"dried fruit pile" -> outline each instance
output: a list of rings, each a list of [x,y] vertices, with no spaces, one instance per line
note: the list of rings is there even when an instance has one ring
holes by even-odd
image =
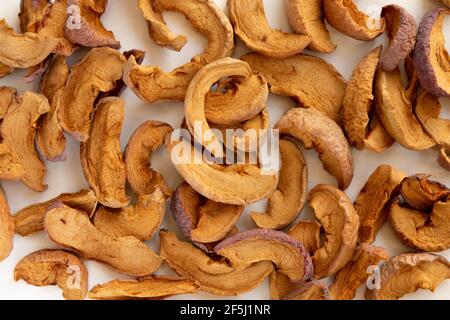
[[[80,162],[90,189],[61,195],[53,199],[26,207],[12,215],[6,198],[0,191],[0,262],[10,255],[15,234],[25,237],[43,231],[60,249],[35,251],[17,263],[13,278],[37,286],[58,285],[66,299],[161,299],[175,295],[204,291],[223,296],[237,295],[254,289],[269,277],[271,299],[302,300],[353,299],[361,286],[367,286],[366,299],[397,299],[420,288],[432,291],[450,276],[450,262],[435,253],[450,249],[450,189],[424,174],[410,176],[389,165],[380,165],[370,176],[354,202],[344,192],[352,183],[355,165],[351,147],[382,154],[396,142],[414,152],[435,148],[439,165],[450,171],[450,120],[442,118],[440,98],[450,96],[450,59],[445,47],[443,24],[450,12],[448,0],[425,15],[419,25],[407,10],[393,3],[382,8],[379,26],[368,26],[369,17],[351,0],[286,0],[292,34],[273,29],[267,21],[262,0],[228,0],[228,16],[211,0],[137,0],[153,41],[161,47],[180,52],[188,38],[174,34],[164,22],[163,11],[180,12],[208,40],[203,52],[169,73],[154,65],[142,66],[145,53],[137,49],[122,52],[120,42],[100,22],[109,1],[75,0],[22,0],[19,14],[21,33],[16,33],[4,19],[0,21],[0,78],[9,76],[16,69],[27,69],[24,81],[31,82],[40,79],[40,92],[17,92],[16,88],[0,87],[0,180],[19,180],[35,192],[45,192],[46,161],[65,161],[66,136],[80,142]],[[184,121],[179,127],[188,130],[190,139],[170,139],[176,131],[167,123],[144,119],[123,149],[120,140],[127,106],[119,94],[127,87],[145,102],[184,101]],[[263,163],[218,164],[201,156],[206,151],[215,160],[223,158],[223,151],[250,156],[270,131],[268,93],[290,97],[297,105],[274,124],[281,136],[279,147],[281,164],[279,171],[263,172]],[[339,32],[360,41],[371,41],[386,32],[390,44],[372,49],[357,65],[349,82],[332,65],[321,58],[303,53],[303,49],[331,54],[337,47],[326,27],[326,21]],[[308,167],[299,145],[316,151],[325,170],[337,179],[337,187],[321,183],[308,191]],[[96,285],[89,291],[88,272],[82,260],[95,260],[133,278]],[[164,177],[151,167],[151,155],[163,146],[183,182],[173,191]],[[411,253],[390,257],[387,249],[373,245],[379,230],[388,220],[401,242],[411,248]],[[238,230],[237,225],[247,206],[267,198],[266,212],[249,212],[255,226],[248,230]],[[264,133],[256,145],[246,136],[225,137],[216,133],[234,129],[246,133],[253,129]],[[184,239],[161,226],[168,207]],[[238,59],[232,57],[237,37],[252,51]],[[80,61],[70,65],[68,57],[84,46],[90,49]],[[307,203],[314,211],[314,220],[298,219]],[[165,262],[179,277],[155,274]],[[182,156],[183,149],[198,162],[178,162],[173,155]],[[156,253],[144,242],[159,237],[160,247]],[[322,279],[334,277],[329,287]],[[405,69],[406,85],[401,73]]]

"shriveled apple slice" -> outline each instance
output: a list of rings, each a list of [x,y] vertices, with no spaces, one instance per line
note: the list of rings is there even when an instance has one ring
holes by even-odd
[[[392,204],[390,208],[389,220],[400,240],[407,245],[418,250],[432,252],[444,251],[450,248],[450,201],[445,200],[436,202],[433,207],[431,212],[418,210],[397,201]]]
[[[331,64],[320,58],[304,54],[300,54],[286,59],[278,59],[265,57],[254,53],[250,53],[240,58],[249,64],[253,71],[261,73],[267,79],[272,93],[290,97],[301,106],[307,108],[315,108],[340,124],[341,118],[341,111],[346,88],[346,82],[339,72]]]
[[[113,237],[120,237],[133,236],[142,241],[150,240],[162,223],[166,210],[167,196],[157,187],[152,194],[138,196],[137,203],[134,205],[119,209],[112,209],[105,207],[101,207],[96,211],[92,220],[95,227],[102,232]]]
[[[203,158],[203,154],[188,141],[184,140],[180,141],[168,141],[166,147],[171,159],[180,175],[185,179],[187,183],[199,193],[210,200],[221,203],[241,206],[255,202],[265,198],[275,190],[278,179],[277,175],[273,173],[264,173],[258,165],[248,164],[239,164],[226,166],[207,163]],[[196,158],[199,163],[194,163]]]
[[[313,271],[312,261],[309,254],[301,243],[282,232],[268,229],[254,229],[236,234],[222,241],[214,249],[217,254],[224,257],[229,260],[232,266],[238,270],[243,270],[255,263],[263,261],[272,261],[278,269],[278,271],[288,276],[294,282],[302,281],[311,278]]]
[[[350,200],[345,193],[334,187],[322,184],[315,187],[310,193],[308,199],[310,205],[314,210],[316,216],[319,220],[325,232],[325,241],[322,247],[315,251],[313,258],[314,268],[314,278],[321,279],[334,274],[346,265],[351,259],[354,253],[358,236],[359,222],[359,218]]]
[[[236,295],[250,291],[259,286],[264,280],[274,269],[272,263],[268,261],[262,261],[251,265],[247,268],[242,270],[236,270],[231,267],[224,261],[218,261],[211,258],[203,251],[196,248],[191,244],[178,240],[175,234],[167,231],[160,231],[160,254],[172,269],[180,275],[188,277],[194,280],[201,290],[215,294],[225,296],[231,296]]]
[[[375,22],[370,17],[358,9],[353,0],[323,0],[324,11],[326,19],[335,29],[348,36],[358,40],[369,41],[381,35],[384,31],[385,27],[385,23],[384,19],[381,19],[381,27],[373,26],[368,25]]]
[[[296,0],[287,0],[287,10],[289,22],[291,26],[296,33],[308,35],[310,36],[312,40],[308,47],[310,50],[326,53],[331,53],[336,49],[336,45],[332,41],[329,32],[326,28],[322,5],[322,0],[312,0],[308,1]]]
[[[449,54],[445,48],[445,40],[443,26],[445,17],[450,15],[450,8],[439,7],[429,12],[422,18],[417,36],[417,44],[414,53],[414,62],[421,84],[427,91],[436,96],[450,96],[450,58]]]
[[[97,285],[91,289],[88,295],[90,299],[111,300],[134,299],[163,299],[171,296],[184,294],[195,293],[198,287],[192,280],[174,277],[162,276],[147,276],[149,277],[140,278],[136,280],[115,280],[99,285]]]
[[[443,257],[427,253],[410,253],[397,256],[386,262],[381,268],[381,288],[366,291],[366,299],[375,300],[396,300],[407,294],[415,292],[419,289],[424,289],[433,291],[445,280],[450,278],[450,263]]]
[[[413,112],[412,104],[406,96],[406,92],[403,86],[401,75],[399,69],[390,72],[379,70],[376,82],[376,101],[377,113],[382,123],[390,135],[405,148],[412,150],[425,150],[433,147],[435,143],[432,138],[425,133]]]
[[[350,147],[342,130],[335,122],[315,109],[311,108],[307,109],[303,108],[294,108],[287,112],[275,126],[282,135],[288,135],[300,140],[308,150],[313,148],[317,151],[325,169],[338,180],[339,188],[345,190],[350,184],[353,178],[354,166]]]
[[[441,106],[440,102],[439,97],[434,96],[427,92],[428,91],[423,90],[417,98],[415,108],[415,113],[425,132],[429,134],[436,142],[438,144],[445,148],[450,148],[450,120],[446,119],[440,118],[441,110]]]
[[[411,206],[417,209],[427,211],[432,209],[434,204],[439,201],[444,201],[450,194],[450,190],[444,185],[436,181],[429,180],[430,175],[424,174],[418,174],[416,175],[407,177],[402,181],[400,190],[403,199]]]
[[[275,30],[270,27],[265,16],[264,5],[262,0],[229,0],[228,5],[230,13],[230,19],[234,27],[235,32],[240,39],[252,50],[260,54],[271,57],[283,58],[291,56],[299,53],[308,46],[311,41],[311,35],[306,35],[290,34]]]
[[[389,47],[381,59],[381,66],[384,71],[392,71],[399,67],[400,63],[408,56],[414,48],[416,41],[417,26],[414,18],[406,9],[398,5],[392,4],[390,5],[384,6],[381,14],[383,18],[385,18],[390,42]]]
[[[277,229],[281,229],[291,224],[298,216],[301,212],[306,202],[307,190],[307,169],[306,162],[300,150],[296,144],[283,138],[280,142],[280,150],[282,165],[280,171],[280,176],[277,189],[268,199],[268,204],[267,213],[259,212],[252,212],[251,217],[257,226],[261,228]]]

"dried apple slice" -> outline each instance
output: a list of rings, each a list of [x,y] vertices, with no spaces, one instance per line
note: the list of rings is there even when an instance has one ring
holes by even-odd
[[[162,263],[162,259],[148,248],[146,244],[133,237],[111,237],[101,232],[92,225],[87,214],[81,211],[71,208],[59,203],[54,206],[54,208],[47,212],[44,223],[44,227],[50,239],[57,244],[71,249],[79,253],[84,259],[93,259],[107,264],[119,272],[133,276],[145,276],[150,274],[157,270]]]
[[[366,243],[370,244],[374,242],[378,231],[387,219],[387,213],[386,207],[391,199],[399,193],[399,187],[402,181],[406,176],[404,173],[388,165],[380,165],[370,176],[358,195],[354,203],[354,207],[360,219],[359,235],[358,239],[360,243]]]
[[[7,24],[5,20],[0,20],[0,42],[2,45],[0,48],[0,63],[12,68],[27,68],[32,67],[44,61],[51,53],[61,53],[61,39],[52,37],[44,36],[28,32],[23,34],[16,34],[12,28]]]
[[[325,232],[325,241],[322,247],[315,251],[313,258],[314,268],[314,278],[321,279],[334,274],[346,265],[351,259],[354,253],[358,236],[359,222],[359,218],[350,200],[345,193],[334,187],[322,184],[315,187],[310,193],[308,197],[309,204],[314,210],[316,216],[319,220]]]
[[[332,41],[329,32],[326,27],[325,20],[323,15],[322,0],[314,0],[306,2],[301,0],[287,0],[287,12],[290,25],[296,33],[301,34],[309,35],[312,40],[308,47],[310,49],[317,52],[330,53],[336,50],[336,46]]]
[[[267,82],[263,76],[259,74],[252,74],[249,78],[241,77],[232,77],[220,80],[217,84],[217,87],[206,95],[205,108],[205,114],[207,121],[219,125],[229,126],[253,119],[264,110],[268,96],[269,90]]]
[[[125,58],[119,51],[108,48],[94,48],[77,64],[71,68],[70,76],[64,88],[57,93],[55,97],[59,120],[61,125],[65,131],[71,134],[78,140],[83,142],[88,139],[92,113],[94,109],[94,104],[101,92],[108,92],[112,90],[116,87],[116,82],[120,80],[122,76],[124,68]]]
[[[101,15],[105,12],[108,2],[108,0],[97,1],[87,0],[67,0],[67,13],[69,14],[65,28],[65,36],[74,43],[89,47],[110,47],[116,49],[120,48],[120,42],[115,39],[114,34],[110,31],[106,30],[100,20]]]
[[[392,258],[381,267],[381,289],[366,290],[366,299],[375,300],[396,300],[407,294],[415,292],[419,289],[424,289],[433,291],[445,280],[450,278],[450,263],[443,257],[427,253],[407,253]]]
[[[216,253],[230,261],[231,265],[238,270],[244,270],[255,263],[263,261],[272,261],[276,266],[278,271],[288,276],[290,280],[297,282],[311,278],[313,271],[313,267],[311,259],[303,244],[292,238],[283,232],[266,229],[256,229],[238,233],[220,242],[214,249]]]
[[[199,193],[210,200],[221,203],[241,206],[255,202],[265,198],[275,190],[278,179],[277,174],[264,172],[258,165],[248,164],[239,164],[226,166],[207,163],[203,158],[203,154],[188,141],[183,140],[181,141],[168,141],[166,147],[171,159],[174,164],[177,171],[186,181],[191,186]],[[194,159],[198,159],[200,163],[195,163]]]
[[[109,300],[136,299],[149,299],[164,298],[176,295],[195,293],[198,287],[193,280],[164,276],[149,276],[144,278],[140,278],[136,280],[115,280],[96,286],[90,290],[88,297],[92,299]]]
[[[373,102],[374,98],[373,91],[373,86],[376,73],[380,60],[382,46],[378,46],[369,53],[358,65],[353,72],[352,78],[347,86],[343,103],[343,120],[344,128],[350,143],[360,150],[364,149],[369,146],[368,138],[374,129],[370,129],[370,115],[373,108]]]
[[[301,212],[306,202],[307,190],[307,167],[306,162],[300,150],[296,144],[283,138],[280,142],[280,150],[282,165],[280,171],[280,176],[277,189],[268,199],[268,204],[267,213],[259,212],[251,212],[251,218],[259,228],[281,229],[291,224],[298,216]]]
[[[125,161],[128,182],[135,193],[139,195],[147,195],[153,193],[157,187],[169,198],[172,192],[164,180],[163,176],[151,168],[151,164],[150,160],[152,153],[156,151],[164,142],[166,135],[171,134],[173,129],[169,124],[157,121],[146,121],[135,131],[127,144],[124,157]]]
[[[329,289],[331,295],[334,300],[353,300],[359,287],[366,283],[369,277],[368,268],[371,266],[376,266],[381,262],[389,259],[389,255],[386,249],[380,247],[376,247],[363,243],[357,250],[352,260],[343,268],[337,273]]]
[[[405,244],[417,250],[432,252],[444,251],[450,248],[450,239],[449,235],[450,229],[450,201],[446,200],[442,201],[437,201],[432,208],[431,214],[426,211],[417,210],[397,200],[391,205],[390,209],[389,220],[400,240]]]
[[[150,240],[161,224],[165,214],[167,197],[157,186],[152,194],[138,196],[137,204],[120,209],[112,209],[105,207],[101,207],[96,211],[92,220],[95,227],[100,231],[112,237],[120,237],[133,236],[142,241]]]
[[[40,250],[27,255],[18,262],[14,270],[14,281],[23,280],[32,285],[41,287],[44,286],[56,285],[62,289],[64,298],[68,300],[83,300],[86,296],[88,289],[88,271],[80,258],[75,255],[65,251],[59,250]]]
[[[311,35],[305,35],[289,34],[281,31],[272,29],[269,25],[265,15],[263,0],[229,0],[228,5],[230,13],[230,19],[234,27],[235,32],[240,39],[251,49],[256,52],[265,56],[271,57],[284,58],[297,54],[304,50],[311,42]]]
[[[436,96],[450,96],[450,57],[445,47],[445,39],[443,31],[443,25],[445,17],[450,15],[450,8],[439,7],[429,12],[422,18],[417,36],[417,44],[414,53],[414,62],[421,84],[427,91]]]
[[[315,108],[337,122],[341,121],[341,111],[346,88],[346,81],[332,65],[320,58],[303,54],[284,59],[267,58],[254,53],[250,53],[240,58],[249,64],[253,71],[261,73],[266,79],[269,84],[272,93],[290,97],[301,106],[307,108]]]
[[[14,222],[11,216],[9,206],[7,200],[5,196],[2,188],[0,186],[0,262],[6,259],[10,254],[13,248],[14,228]]]
[[[68,67],[64,56],[57,56],[51,63],[44,75],[41,81],[40,88],[41,92],[48,98],[50,104],[51,110],[39,120],[37,131],[36,143],[41,154],[50,161],[61,161],[65,160],[64,150],[65,152],[66,140],[63,130],[59,122],[57,115],[57,105],[55,99],[57,92],[63,89],[69,76],[69,67]]]
[[[450,120],[446,119],[440,118],[441,110],[441,105],[438,97],[436,97],[427,92],[428,91],[423,90],[417,98],[415,108],[415,113],[423,128],[437,143],[445,148],[450,148]]]
[[[412,105],[406,96],[406,92],[403,86],[400,70],[397,69],[391,72],[379,70],[376,82],[376,101],[377,113],[382,123],[390,135],[405,148],[412,150],[425,150],[433,147],[435,143],[432,138],[425,133],[416,117],[413,113]]]
[[[0,134],[3,140],[3,143],[13,150],[22,164],[25,170],[25,175],[22,182],[33,190],[41,192],[46,190],[47,187],[44,182],[44,178],[47,170],[36,150],[35,145],[36,124],[39,118],[44,114],[50,111],[50,107],[48,101],[45,96],[29,92],[25,92],[20,95],[17,95],[11,103],[7,112],[0,126]]]
[[[53,199],[40,203],[31,205],[20,210],[14,216],[15,232],[23,236],[27,236],[33,233],[43,230],[44,226],[43,227],[46,212],[57,202],[61,202],[69,207],[77,209],[84,212],[90,216],[94,213],[98,202],[94,192],[91,190],[81,190],[80,192],[74,193],[64,193]]]
[[[161,15],[162,11],[174,11],[182,14],[192,23],[193,27],[207,38],[208,43],[202,54],[194,56],[190,62],[167,73],[157,66],[139,67],[134,57],[130,57],[126,66],[123,78],[128,87],[139,97],[145,101],[151,102],[172,100],[183,101],[189,84],[196,73],[204,66],[216,60],[232,55],[234,48],[234,36],[233,29],[226,15],[217,6],[212,0],[189,0],[179,1],[175,0],[161,1],[140,0],[138,5],[149,23],[151,36],[164,46],[174,46],[170,39],[173,35],[167,33],[167,29]],[[166,35],[161,37],[161,31]],[[176,48],[181,46],[177,43]]]
[[[122,155],[120,143],[120,137],[124,116],[124,100],[120,98],[105,98],[98,102],[97,108],[93,118],[89,138],[86,142],[82,143],[80,149],[81,164],[86,178],[100,203],[111,208],[122,208],[127,206],[130,200],[125,191],[126,181],[126,170]]]
[[[247,268],[239,271],[232,268],[225,262],[214,260],[201,250],[188,243],[178,240],[175,234],[167,231],[160,231],[160,242],[161,246],[160,251],[161,255],[173,270],[182,276],[188,277],[194,280],[201,290],[218,295],[227,296],[231,296],[236,295],[250,291],[259,286],[264,280],[273,270],[273,266],[271,262],[267,261],[262,261],[251,265]]]
[[[350,184],[353,178],[354,166],[350,146],[341,128],[332,120],[315,109],[311,108],[307,109],[303,108],[294,108],[287,112],[274,128],[279,130],[280,134],[291,136],[301,141],[307,149],[315,148],[324,166],[324,168],[338,180],[339,188],[345,190]]]
[[[411,52],[414,48],[416,41],[417,26],[414,18],[406,9],[398,5],[392,4],[383,7],[381,15],[385,19],[390,42],[389,47],[381,59],[381,68],[386,71],[394,71],[400,64]]]
[[[204,243],[212,243],[224,239],[233,229],[244,210],[243,206],[230,205],[214,202],[203,197],[185,182],[176,189],[171,205],[171,210],[178,225],[185,236],[192,240],[204,250]]]
[[[381,27],[374,26],[370,26],[374,19],[365,14],[358,9],[353,0],[323,0],[324,12],[327,22],[340,32],[355,39],[363,41],[369,41],[379,36],[384,32],[385,26],[384,19],[381,19]]]
[[[436,202],[445,200],[450,194],[450,190],[444,185],[438,182],[429,180],[430,175],[422,174],[416,174],[418,175],[411,176],[404,179],[401,184],[401,194],[404,200],[411,206],[420,210],[430,210]]]

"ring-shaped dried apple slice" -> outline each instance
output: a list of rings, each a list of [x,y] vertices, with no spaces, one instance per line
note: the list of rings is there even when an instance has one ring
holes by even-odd
[[[367,283],[369,277],[368,268],[372,266],[376,266],[381,262],[389,259],[389,254],[386,249],[379,247],[375,247],[364,243],[360,245],[351,261],[337,273],[332,283],[329,288],[330,290],[330,294],[334,300],[350,300],[354,299],[357,291],[363,284]]]
[[[399,67],[400,63],[408,56],[414,48],[416,41],[417,26],[414,18],[406,9],[398,5],[392,4],[383,7],[381,15],[386,20],[387,32],[389,36],[389,47],[381,59],[381,68],[386,71],[392,71]]]
[[[326,238],[323,246],[316,251],[312,259],[314,264],[314,277],[318,280],[334,274],[341,269],[350,261],[353,256],[358,236],[359,222],[359,218],[350,200],[345,193],[334,187],[322,184],[315,187],[310,193],[308,197],[309,204],[314,210],[316,216],[324,229]]]
[[[22,279],[29,284],[41,287],[44,286],[56,285],[62,289],[64,298],[68,300],[83,300],[86,296],[88,289],[88,272],[82,260],[72,253],[60,250],[40,250],[27,255],[18,262],[14,270],[14,280],[17,281]]]
[[[193,280],[174,277],[162,276],[147,276],[149,277],[140,278],[136,280],[115,280],[99,285],[97,285],[88,292],[88,297],[92,299],[109,300],[120,300],[137,299],[141,300],[152,299],[163,299],[171,296],[184,294],[195,293],[198,287]]]
[[[222,240],[232,231],[244,210],[243,206],[230,205],[214,202],[203,197],[185,182],[177,188],[174,194],[171,205],[171,210],[175,219],[183,234],[202,249],[206,249],[204,244],[207,244]]]
[[[281,166],[277,188],[273,194],[269,198],[267,212],[251,212],[251,218],[259,228],[277,229],[281,229],[291,224],[298,216],[301,212],[305,204],[307,195],[307,185],[308,175],[306,162],[300,150],[296,144],[283,138],[280,142]]]
[[[48,99],[50,104],[51,110],[39,120],[37,131],[36,143],[41,154],[50,161],[62,161],[66,159],[64,153],[66,145],[66,140],[64,133],[57,116],[57,106],[55,97],[58,91],[62,90],[64,88],[68,78],[70,70],[66,63],[66,58],[63,56],[57,56],[51,63],[41,79],[40,90]]]
[[[367,148],[376,151],[382,151],[387,144],[383,141],[392,141],[388,133],[384,129],[381,124],[371,127],[371,122],[370,115],[372,111],[374,103],[373,86],[376,73],[380,60],[382,46],[378,46],[367,55],[358,65],[353,72],[352,77],[346,88],[343,104],[343,120],[344,128],[350,143],[360,150]]]
[[[153,193],[156,188],[159,188],[166,196],[170,197],[172,193],[171,189],[167,185],[162,175],[152,169],[150,159],[152,155],[158,148],[164,144],[165,137],[173,132],[173,128],[167,123],[156,121],[146,121],[134,132],[127,145],[124,156],[127,174],[127,179],[133,191],[139,195],[147,195]]]
[[[411,103],[407,97],[406,92],[403,86],[400,70],[397,69],[391,72],[380,70],[378,72],[376,83],[376,103],[377,113],[382,123],[390,135],[399,143],[404,147],[411,150],[424,150],[432,148],[435,144],[434,140],[426,134],[413,112],[413,108]]]
[[[0,186],[0,262],[7,258],[10,254],[13,248],[14,228],[14,221],[11,215],[8,203],[2,188]]]
[[[71,249],[79,253],[83,258],[96,260],[107,264],[119,272],[132,276],[145,276],[151,274],[159,268],[163,260],[152,251],[149,248],[145,243],[132,236],[126,237],[111,237],[98,230],[91,222],[88,215],[81,211],[66,206],[61,203],[56,203],[53,208],[47,212],[44,223],[44,227],[50,239],[57,244]]]
[[[308,1],[296,0],[287,0],[287,12],[290,25],[296,33],[301,34],[309,35],[312,40],[308,47],[310,49],[318,52],[329,53],[334,52],[337,46],[332,41],[329,32],[326,27],[323,12],[322,0],[312,0]]]
[[[80,145],[80,155],[82,167],[86,179],[94,192],[99,202],[105,206],[112,208],[121,208],[125,207],[129,204],[130,200],[126,193],[126,169],[122,154],[120,143],[120,138],[124,117],[124,109],[125,101],[120,98],[103,98],[98,104],[92,122],[89,139]]]
[[[440,201],[435,203],[431,212],[418,210],[411,207],[406,204],[401,203],[397,200],[390,206],[389,220],[394,230],[401,241],[408,246],[420,251],[434,252],[443,251],[450,248],[450,200]]]
[[[65,23],[65,35],[71,42],[88,47],[110,47],[116,49],[120,48],[120,42],[116,40],[113,33],[104,27],[100,20],[101,16],[106,10],[108,0],[95,1],[89,0],[67,0],[67,13],[69,14],[67,18],[67,23]]]
[[[46,190],[47,186],[45,185],[44,180],[47,170],[36,149],[35,144],[36,127],[39,119],[42,115],[50,111],[50,107],[48,101],[45,96],[29,92],[25,92],[20,95],[16,95],[11,103],[5,116],[0,126],[0,134],[2,138],[2,143],[9,147],[16,154],[18,159],[22,164],[25,170],[25,175],[22,180],[23,183],[33,190],[41,192]]]
[[[315,109],[311,108],[307,109],[303,108],[294,108],[287,112],[276,125],[274,129],[278,129],[281,135],[289,135],[301,141],[307,149],[315,149],[319,155],[319,157],[323,163],[325,169],[337,179],[340,189],[345,190],[350,184],[353,178],[354,166],[350,146],[341,128],[332,120]]]
[[[47,57],[53,53],[60,53],[61,45],[61,39],[52,37],[38,35],[38,34],[28,32],[23,34],[16,34],[12,28],[4,20],[0,20],[0,42],[2,45],[0,48],[0,63],[12,68],[27,68],[32,67],[44,61]]]
[[[275,30],[270,27],[267,21],[264,9],[264,5],[262,0],[228,0],[228,6],[230,13],[230,19],[236,34],[249,48],[258,53],[270,57],[285,58],[299,53],[305,49],[311,42],[311,36],[285,33],[279,30]]]
[[[417,98],[415,108],[415,113],[423,128],[436,142],[438,144],[445,148],[450,148],[450,120],[446,119],[440,118],[441,110],[441,105],[438,97],[434,96],[427,92],[428,91],[423,90]]]
[[[386,206],[388,206],[391,199],[400,193],[400,184],[406,176],[406,174],[388,165],[379,165],[376,169],[370,176],[363,187],[360,191],[353,205],[360,219],[359,235],[358,239],[360,243],[373,243],[379,230],[386,221],[388,213]]]
[[[192,58],[190,62],[167,73],[157,66],[140,67],[136,62],[134,57],[130,57],[126,66],[123,78],[128,87],[139,97],[145,101],[151,102],[172,100],[179,101],[183,101],[189,84],[196,73],[204,66],[216,60],[232,55],[234,48],[234,34],[233,29],[227,17],[221,9],[211,0],[186,0],[182,1],[172,0],[156,0],[150,2],[150,0],[141,0],[141,11],[146,15],[151,15],[153,19],[163,23],[163,21],[159,18],[162,11],[172,11],[181,13],[190,21],[194,28],[207,38],[208,44],[202,53]],[[150,34],[156,32],[158,35],[152,35],[153,38],[158,37],[161,29],[156,29],[150,28]],[[148,6],[152,6],[153,12],[148,11]]]
[[[450,15],[450,9],[441,7],[431,11],[424,16],[420,24],[417,36],[417,42],[414,53],[414,62],[421,84],[427,91],[436,96],[450,96],[450,58],[449,54],[445,48],[445,41],[443,25],[445,17]]]
[[[206,95],[205,108],[205,115],[207,120],[212,123],[220,125],[228,126],[232,125],[253,119],[264,110],[268,96],[269,90],[267,82],[263,76],[259,74],[252,74],[249,78],[237,77],[233,77],[221,80],[217,83],[217,87]]]
[[[232,266],[238,270],[244,270],[255,263],[263,261],[270,261],[274,263],[278,271],[288,276],[291,281],[298,282],[312,278],[313,268],[311,258],[302,243],[292,238],[285,233],[269,229],[255,229],[238,233],[228,238],[217,244],[214,250],[217,254],[225,258],[230,262]]]
[[[98,202],[94,192],[91,190],[81,190],[80,192],[74,193],[64,193],[50,200],[28,206],[15,213],[14,218],[15,228],[15,232],[23,236],[27,236],[33,233],[43,230],[44,226],[43,227],[46,212],[50,209],[53,204],[60,202],[72,208],[74,208],[84,212],[90,216],[92,216],[97,206]]]
[[[235,270],[229,266],[226,262],[214,260],[201,250],[196,248],[191,244],[178,240],[175,234],[167,231],[160,231],[160,254],[172,269],[180,275],[188,277],[196,282],[199,286],[201,290],[223,296],[233,296],[250,291],[259,286],[264,280],[273,270],[273,266],[271,262],[267,261],[262,261],[251,265],[247,268],[243,270]]]
[[[402,181],[400,190],[403,198],[408,204],[416,209],[423,210],[430,210],[436,202],[445,200],[450,194],[450,190],[444,185],[438,182],[429,179],[430,175],[422,174],[418,174],[406,178]]]
[[[433,291],[445,280],[450,278],[450,263],[443,257],[437,255],[426,253],[407,253],[392,258],[381,266],[381,289],[367,290],[365,295],[366,299],[373,300],[396,300],[407,294],[416,292],[419,288]]]
[[[195,147],[189,142],[185,140],[179,141],[166,141],[166,148],[173,164],[178,172],[186,181],[191,186],[199,193],[210,200],[221,203],[241,206],[256,202],[265,198],[271,194],[275,189],[278,181],[278,176],[274,173],[265,172],[258,165],[248,164],[237,164],[227,166],[207,163],[203,158],[203,153]]]
[[[137,203],[134,205],[119,209],[113,209],[105,207],[100,207],[95,213],[93,217],[92,222],[98,230],[112,237],[120,237],[133,236],[142,241],[150,240],[162,223],[166,210],[167,196],[157,187],[151,194],[138,196]]]
[[[248,79],[253,75],[252,71],[249,65],[245,62],[240,60],[229,58],[225,58],[211,63],[200,70],[194,77],[188,88],[185,99],[185,107],[186,123],[191,133],[197,141],[203,145],[209,151],[211,147],[220,143],[219,139],[212,131],[206,118],[205,109],[206,96],[217,81],[221,79],[236,76],[242,77]]]
[[[248,63],[254,72],[259,72],[264,76],[269,84],[271,93],[291,97],[296,103],[303,107],[310,108],[315,108],[340,124],[341,118],[341,111],[346,88],[346,82],[339,72],[330,64],[321,58],[302,54],[292,57],[284,59],[278,59],[265,57],[254,53],[251,53],[239,58]]]
[[[368,26],[369,23],[374,23],[373,19],[358,9],[353,0],[323,0],[324,11],[327,22],[337,30],[342,33],[357,40],[365,41],[369,41],[381,35],[385,29],[385,23],[384,19],[381,19],[381,27],[373,26]]]
[[[77,64],[72,66],[69,77],[64,88],[57,93],[55,97],[59,120],[61,125],[65,131],[71,134],[78,140],[83,142],[88,140],[92,114],[94,109],[94,104],[101,92],[108,92],[112,90],[116,87],[116,82],[121,79],[124,68],[125,58],[119,51],[109,48],[94,48]]]

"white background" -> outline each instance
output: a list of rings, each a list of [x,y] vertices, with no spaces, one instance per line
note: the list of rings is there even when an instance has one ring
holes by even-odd
[[[146,23],[137,7],[137,0],[110,0],[107,11],[102,20],[107,28],[111,29],[122,44],[122,50],[128,50],[134,48],[146,50],[147,54],[144,65],[158,65],[168,71],[190,60],[193,55],[201,52],[206,40],[192,28],[180,14],[170,13],[164,15],[173,32],[187,35],[190,41],[179,54],[156,46],[148,36]],[[67,161],[60,163],[47,163],[48,173],[46,180],[49,186],[48,191],[41,193],[33,192],[18,182],[2,182],[13,213],[28,205],[50,199],[64,192],[75,192],[87,187],[80,165],[79,156],[79,144],[68,138]],[[450,186],[450,175],[436,164],[437,152],[433,150],[418,152],[408,151],[397,144],[381,155],[353,150],[356,170],[354,180],[347,193],[353,200],[369,176],[379,164],[390,164],[410,174],[421,173],[430,173],[438,180]],[[16,235],[14,242],[14,249],[10,257],[0,264],[0,299],[62,299],[61,292],[57,287],[36,287],[28,285],[22,281],[16,283],[13,279],[14,266],[24,256],[39,249],[56,247],[47,239],[45,234],[41,233],[25,238]],[[143,122],[150,119],[165,121],[178,128],[183,116],[183,103],[158,103],[151,105],[140,100],[128,89],[123,96],[126,100],[126,116],[122,137],[122,146],[125,146],[133,131]],[[353,69],[370,50],[381,43],[387,44],[387,38],[383,36],[371,42],[360,42],[338,33],[329,26],[333,40],[339,46],[332,55],[319,55],[334,65],[346,79],[350,79]],[[438,5],[436,0],[359,0],[355,1],[361,10],[369,12],[374,5],[380,7],[392,3],[402,5],[414,15],[418,24],[425,13]],[[335,185],[335,179],[323,170],[322,165],[314,151],[304,151],[309,170],[309,189],[320,183],[329,183]],[[268,20],[273,27],[289,31],[283,0],[264,0]],[[153,167],[163,174],[171,187],[175,188],[181,180],[169,160],[164,150],[159,150],[152,158]],[[89,272],[89,287],[114,279],[126,277],[113,271],[108,267],[93,261],[85,261]],[[392,255],[413,251],[402,245],[393,232],[390,226],[387,222],[380,232],[375,244],[386,247]],[[268,103],[272,125],[287,111],[296,105],[288,98],[271,95]],[[9,24],[19,30],[18,13],[21,0],[3,0],[0,9],[0,17],[5,18]],[[450,281],[446,281],[433,293],[422,290],[404,297],[406,299],[450,299]],[[38,82],[28,85],[22,81],[23,71],[19,71],[6,79],[0,80],[0,85],[7,85],[15,87],[20,91],[29,90],[37,90]],[[250,293],[244,294],[233,299],[269,299],[267,280],[261,287]],[[186,295],[173,298],[200,299],[212,299],[223,298],[204,293],[193,295]],[[245,214],[240,221],[240,228],[255,228],[249,217]],[[169,211],[163,226],[178,232]],[[450,18],[445,23],[447,47],[450,50]],[[248,51],[239,41],[234,57],[239,57]],[[445,110],[445,116],[449,116],[450,99],[441,99]],[[226,0],[214,0],[219,7],[226,10]],[[311,217],[311,208],[306,208],[300,218]],[[167,267],[162,267],[158,273],[165,274],[173,274]],[[157,237],[150,243],[153,248],[158,248],[158,240]],[[450,259],[450,250],[440,253]],[[364,290],[360,289],[357,298],[362,298]],[[262,209],[264,202],[252,207]]]

